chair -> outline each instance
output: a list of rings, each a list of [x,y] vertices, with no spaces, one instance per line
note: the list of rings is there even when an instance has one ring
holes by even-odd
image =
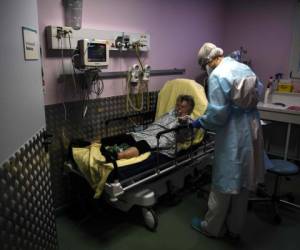
[[[250,204],[254,202],[260,202],[271,201],[273,206],[274,214],[274,221],[276,224],[280,224],[282,220],[281,216],[279,215],[278,206],[282,205],[298,209],[300,209],[300,206],[294,203],[293,204],[294,198],[291,193],[286,194],[282,195],[280,193],[280,187],[281,181],[283,177],[287,178],[294,175],[298,174],[299,170],[298,166],[288,161],[284,160],[277,159],[273,159],[269,161],[271,163],[267,171],[275,176],[275,182],[273,188],[273,192],[270,196],[267,192],[262,192],[264,197],[260,198],[259,197],[255,198],[249,200]]]

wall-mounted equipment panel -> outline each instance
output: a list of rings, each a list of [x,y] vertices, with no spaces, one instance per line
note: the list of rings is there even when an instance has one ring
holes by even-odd
[[[109,43],[110,50],[120,50],[125,51],[129,50],[134,49],[138,46],[140,51],[150,51],[150,35],[145,33],[120,32],[116,31],[109,31],[90,29],[85,29],[75,30],[70,27],[58,26],[46,26],[47,44],[47,48],[51,50],[70,49],[76,49],[78,39],[79,40],[85,39],[94,40],[107,40]]]

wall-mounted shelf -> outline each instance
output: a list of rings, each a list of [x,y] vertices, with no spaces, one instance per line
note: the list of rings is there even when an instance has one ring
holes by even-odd
[[[150,76],[155,76],[172,75],[178,75],[183,74],[185,73],[185,69],[178,69],[174,68],[174,69],[154,70],[151,70],[150,72]],[[99,73],[99,76],[104,79],[108,79],[121,78],[127,77],[128,73],[128,71],[119,71],[115,72],[103,72]]]
[[[155,70],[151,70],[150,72],[150,76],[159,76],[176,75],[180,75],[185,73],[185,69],[179,69],[175,68],[173,69],[169,69]],[[98,75],[103,79],[111,79],[122,78],[126,78],[128,73],[128,71],[116,71],[114,72],[99,72]],[[76,76],[83,77],[84,76],[84,72],[75,74],[78,75]],[[71,75],[67,75],[68,78],[73,76]]]

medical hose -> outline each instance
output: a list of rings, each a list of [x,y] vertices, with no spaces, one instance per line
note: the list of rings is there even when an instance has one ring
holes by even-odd
[[[140,105],[138,108],[138,104],[135,105],[132,100],[131,95],[132,95],[130,86],[131,80],[131,76],[130,72],[128,72],[126,86],[127,97],[126,100],[126,109],[128,113],[130,111],[129,108],[130,107],[135,111],[139,112],[143,110],[144,103],[143,100],[143,92],[140,93],[140,80],[138,83],[138,93],[137,97],[141,96],[141,100],[142,100]],[[137,102],[137,99],[136,100]]]

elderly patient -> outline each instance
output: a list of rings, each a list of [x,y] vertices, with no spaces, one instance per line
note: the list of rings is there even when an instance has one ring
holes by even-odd
[[[177,127],[187,120],[179,118],[186,117],[191,114],[194,108],[195,104],[193,97],[189,95],[179,95],[176,101],[176,107],[169,112],[166,113],[153,123],[146,129],[140,132],[133,132],[115,137],[111,138],[103,138],[102,141],[101,151],[104,156],[113,160],[126,159],[138,156],[143,153],[157,149],[157,140],[156,135],[161,132],[167,129],[172,129]],[[175,133],[174,131],[169,133],[162,134],[159,141],[160,154],[161,153],[172,158],[175,154],[176,142],[185,142],[190,136],[191,131],[188,129],[184,129]]]

